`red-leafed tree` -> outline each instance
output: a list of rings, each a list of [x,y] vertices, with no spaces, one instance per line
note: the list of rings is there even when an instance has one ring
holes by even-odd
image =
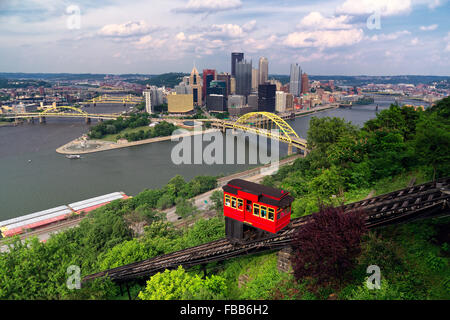
[[[298,280],[305,277],[311,277],[321,283],[332,281],[333,279],[342,280],[347,272],[352,269],[356,262],[356,257],[360,254],[361,248],[360,244],[362,235],[366,232],[363,212],[359,211],[344,213],[342,209],[338,208],[323,208],[320,212],[313,214],[311,220],[299,229],[294,237],[293,244],[293,254],[291,260],[294,272],[294,276]]]

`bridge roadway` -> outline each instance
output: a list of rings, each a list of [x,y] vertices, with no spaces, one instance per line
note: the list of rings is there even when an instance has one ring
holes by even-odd
[[[8,114],[2,117],[8,119],[33,118],[44,118],[48,117],[71,118],[81,118],[100,119],[107,120],[112,119],[116,119],[119,117],[127,117],[121,114],[97,114],[67,113],[63,112],[55,113],[31,112],[27,113]]]
[[[85,276],[83,282],[97,278],[107,276],[113,281],[120,284],[135,280],[142,280],[166,269],[174,269],[180,265],[185,268],[228,259],[239,256],[271,250],[278,250],[292,245],[293,237],[300,228],[311,220],[311,215],[292,220],[288,226],[277,234],[265,239],[252,241],[241,245],[232,244],[226,239],[222,239],[194,247],[126,265]],[[410,187],[386,194],[342,206],[345,212],[359,210],[366,218],[366,225],[369,229],[377,227],[432,217],[446,216],[450,215],[450,177],[438,180],[436,184],[432,182]]]
[[[292,136],[284,135],[279,129],[278,133],[272,131],[267,129],[241,124],[232,121],[220,120],[211,121],[211,126],[218,128],[220,128],[223,132],[227,129],[234,129],[241,130],[245,132],[249,132],[254,134],[259,135],[265,136],[271,139],[276,139],[280,141],[288,144],[291,149],[292,146],[302,150],[307,150],[307,140],[296,136]],[[292,154],[292,150],[287,153]]]

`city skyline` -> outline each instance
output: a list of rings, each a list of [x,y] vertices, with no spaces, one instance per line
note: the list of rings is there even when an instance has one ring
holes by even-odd
[[[311,75],[396,75],[406,74],[447,75],[450,68],[450,23],[447,17],[450,7],[449,0],[418,0],[376,1],[366,0],[356,7],[355,0],[301,2],[289,0],[283,1],[228,0],[216,1],[176,0],[169,3],[157,1],[100,1],[93,4],[87,1],[70,2],[51,0],[39,2],[30,0],[21,2],[9,1],[0,3],[0,37],[3,47],[0,57],[0,72],[100,73],[119,74],[129,73],[156,74],[168,72],[190,72],[195,60],[199,70],[215,69],[219,72],[231,72],[230,52],[244,52],[247,60],[258,61],[260,57],[267,57],[270,62],[270,74],[289,74],[289,64],[296,62]],[[79,8],[79,21],[74,19]]]

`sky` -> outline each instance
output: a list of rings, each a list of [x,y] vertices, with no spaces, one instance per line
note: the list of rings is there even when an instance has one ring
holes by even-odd
[[[289,74],[290,63],[299,63],[304,72],[315,75],[450,75],[450,0],[206,0],[72,0],[0,0],[0,72],[99,73],[122,74],[127,73],[158,74],[168,72],[190,72],[195,64],[199,71],[209,68],[222,72],[230,72],[231,52],[243,52],[257,69],[259,57],[268,57],[270,74]]]

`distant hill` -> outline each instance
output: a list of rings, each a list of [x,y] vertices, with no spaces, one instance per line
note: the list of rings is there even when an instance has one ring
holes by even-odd
[[[52,81],[65,80],[82,80],[86,79],[101,80],[107,75],[105,74],[83,74],[61,73],[0,73],[0,78],[7,79],[20,79],[43,80],[48,80]]]
[[[161,87],[163,86],[172,88],[180,83],[183,79],[183,77],[189,75],[188,73],[166,73],[164,74],[156,75],[152,75],[146,80],[133,80],[130,82],[138,83],[143,85],[147,85],[147,84],[156,86]]]
[[[91,80],[102,80],[107,76],[118,76],[122,79],[131,82],[145,85],[148,84],[158,86],[173,87],[182,81],[183,77],[190,74],[186,73],[180,73],[173,72],[156,75],[148,74],[123,74],[119,75],[105,74],[94,74],[86,73],[82,74],[64,73],[0,73],[0,79],[40,80],[47,81],[82,80],[90,79]],[[360,86],[371,83],[379,84],[383,83],[388,84],[408,83],[416,85],[420,83],[427,84],[444,81],[450,84],[450,76],[414,75],[378,76],[361,75],[357,76],[329,75],[312,75],[308,74],[309,79],[321,81],[334,80],[336,85]],[[289,75],[270,74],[268,79],[275,79],[285,84],[289,82]]]
[[[358,76],[326,75],[308,75],[309,80],[317,81],[321,81],[334,80],[336,84],[352,86],[359,86],[371,83],[378,84],[394,84],[405,83],[412,84],[416,85],[421,83],[424,84],[429,84],[435,82],[445,81],[450,83],[450,76],[433,76],[411,75],[387,76],[368,76],[364,75]],[[284,84],[289,83],[289,75],[277,75],[269,75],[269,79],[273,79],[278,80]]]
[[[7,88],[9,89],[18,88],[37,87],[51,87],[51,84],[48,82],[40,80],[24,79],[20,80],[4,79],[0,78],[0,88]]]

